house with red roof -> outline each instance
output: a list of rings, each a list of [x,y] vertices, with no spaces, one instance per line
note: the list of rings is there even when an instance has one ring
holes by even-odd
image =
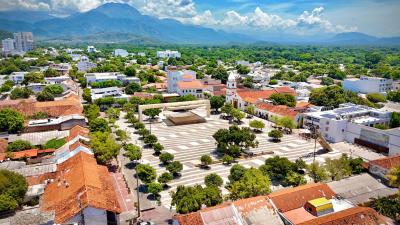
[[[386,176],[390,171],[392,168],[400,166],[400,154],[396,155],[382,158],[370,161],[366,164],[366,166],[370,173],[376,176],[377,176],[387,182],[389,180]]]

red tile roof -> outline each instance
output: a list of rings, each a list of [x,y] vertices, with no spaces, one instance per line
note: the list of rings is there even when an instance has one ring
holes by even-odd
[[[24,157],[29,158],[36,157],[38,154],[38,149],[31,149],[27,150],[21,151],[11,153],[11,158],[13,159],[15,159],[26,158]]]
[[[237,90],[237,94],[239,95],[242,100],[251,103],[255,103],[261,99],[267,99],[273,94],[281,93],[282,94],[289,94],[295,96],[296,92],[291,88],[287,87],[278,87],[273,89],[267,90],[261,90],[247,89]]]
[[[76,141],[76,142],[70,145],[69,148],[70,151],[73,151],[80,146],[82,146],[89,149],[89,148],[88,146],[84,144],[79,141]]]
[[[268,103],[263,103],[265,102],[256,104],[256,108],[260,109],[261,110],[269,111],[269,112],[283,116],[287,116],[293,119],[297,116],[298,112],[291,108],[285,105],[275,105]]]
[[[400,155],[394,155],[396,156],[392,156],[379,159],[373,160],[368,162],[369,165],[376,165],[386,169],[390,169],[394,167],[400,166]]]
[[[46,180],[53,179],[55,178],[56,173],[52,172],[48,172],[50,173],[46,173],[34,176],[30,176],[26,177],[27,181],[29,185],[30,186],[39,184],[43,184]]]
[[[91,155],[81,152],[66,161],[58,165],[54,182],[48,184],[43,195],[43,199],[41,207],[44,211],[55,211],[55,223],[65,223],[83,209],[90,206],[94,208],[101,209],[117,213],[120,213],[121,211],[112,182],[111,177],[106,167],[98,165],[95,158]]]
[[[194,80],[190,81],[179,81],[177,84],[178,88],[181,89],[203,89],[205,86],[200,82],[202,81],[197,80]]]
[[[8,145],[8,141],[6,139],[2,138],[0,138],[0,153],[5,153],[7,150]]]
[[[302,207],[303,207],[306,202],[318,198],[325,197],[328,199],[330,199],[336,195],[333,191],[327,184],[321,183],[314,183],[312,184],[308,184],[300,186],[294,188],[290,188],[282,190],[272,193],[268,196],[280,212],[285,212]]]
[[[347,209],[338,212],[318,217],[314,219],[299,223],[297,225],[343,225],[347,224],[368,225],[382,225],[387,224],[383,218],[374,210],[372,208],[362,207],[355,207]]]
[[[89,133],[89,129],[86,128],[79,125],[78,125],[74,126],[74,127],[70,129],[69,134],[69,135],[66,139],[67,142],[74,139],[75,137],[79,135],[83,137],[88,137]]]
[[[12,100],[0,101],[0,109],[7,108],[11,108],[20,112],[26,116],[31,116],[39,112],[47,112],[50,116],[55,117],[75,114],[82,115],[83,107],[78,96],[73,94],[61,100],[45,102],[38,102],[34,100],[30,99],[26,100]]]

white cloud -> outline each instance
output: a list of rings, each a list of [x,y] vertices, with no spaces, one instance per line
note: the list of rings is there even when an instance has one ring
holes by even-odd
[[[55,11],[59,12],[72,11],[76,11],[83,12],[88,11],[101,5],[104,2],[101,0],[51,0],[51,8]]]
[[[161,18],[186,18],[193,17],[197,15],[194,2],[191,0],[145,0],[144,4],[139,8],[143,13]]]
[[[320,28],[328,32],[345,32],[354,31],[358,28],[352,27],[347,27],[343,25],[334,25],[329,21],[328,20],[323,18],[324,7],[319,7],[314,9],[313,9],[311,13],[307,12],[309,11],[304,11],[297,19],[297,23],[299,27],[314,28]]]
[[[296,25],[296,22],[290,19],[284,19],[277,15],[271,15],[262,11],[258,6],[250,16],[249,25],[252,26],[264,28],[273,28],[271,27],[286,28],[291,27]]]
[[[30,10],[35,10],[33,11],[42,10],[40,11],[46,10],[50,10],[50,5],[45,2],[43,2],[39,0],[0,0],[0,10],[13,10],[17,9]]]
[[[247,25],[248,21],[248,17],[246,16],[241,16],[240,14],[235,11],[229,11],[225,13],[224,18],[218,23],[221,24],[223,26],[234,26]]]

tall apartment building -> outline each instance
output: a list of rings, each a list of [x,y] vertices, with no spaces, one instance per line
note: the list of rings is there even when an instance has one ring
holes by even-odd
[[[354,92],[367,94],[368,93],[384,93],[391,90],[393,81],[392,79],[381,78],[377,77],[372,77],[362,76],[359,78],[353,78],[345,79],[343,83],[343,88],[346,90],[354,91]]]
[[[19,32],[13,34],[14,38],[15,46],[15,50],[21,52],[25,52],[33,50],[34,48],[33,34],[30,32]]]
[[[162,58],[179,58],[181,57],[181,53],[177,51],[166,50],[164,51],[157,51],[157,57]]]
[[[6,55],[13,54],[11,53],[15,50],[14,41],[14,40],[10,38],[9,38],[2,40],[2,42],[3,54]]]

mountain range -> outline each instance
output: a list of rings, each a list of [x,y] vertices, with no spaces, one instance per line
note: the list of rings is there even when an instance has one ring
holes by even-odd
[[[344,33],[322,37],[304,38],[285,35],[285,39],[262,35],[258,35],[257,38],[243,34],[225,32],[199,26],[183,24],[177,20],[169,19],[160,19],[142,14],[136,9],[127,4],[115,3],[108,3],[86,12],[80,13],[76,13],[64,18],[55,17],[45,12],[25,11],[6,11],[0,12],[0,29],[12,32],[23,31],[31,31],[39,40],[46,41],[77,42],[104,42],[127,43],[152,44],[165,44],[169,43],[180,44],[217,44],[240,43],[248,44],[268,41],[268,43],[307,43],[347,45],[400,45],[400,37],[388,38],[379,38],[360,33]]]

